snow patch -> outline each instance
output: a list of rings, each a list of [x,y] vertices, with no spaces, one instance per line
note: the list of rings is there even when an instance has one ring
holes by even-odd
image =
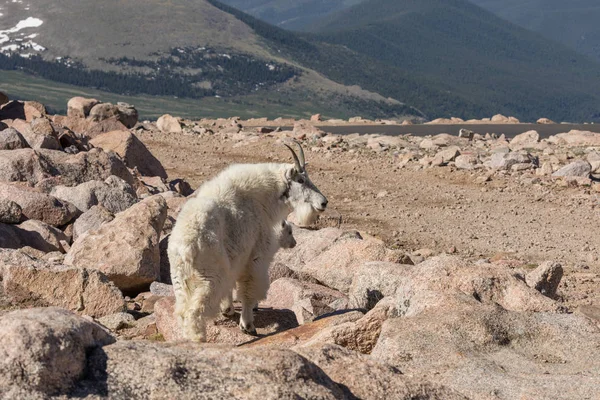
[[[15,44],[11,44],[0,48],[0,52],[4,52],[15,51],[19,48],[19,45]]]
[[[0,30],[0,44],[11,41],[9,34],[18,32],[23,29],[31,28],[35,28],[40,26],[44,23],[41,19],[33,17],[29,17],[24,20],[19,21],[15,27],[5,30]],[[22,44],[25,47],[31,48],[37,51],[42,51],[46,50],[43,46],[37,45],[39,44],[29,41]],[[0,52],[15,51],[22,46],[20,46],[16,44],[13,44],[0,48]],[[37,32],[26,37],[31,39],[37,36]],[[24,39],[21,38],[15,38],[14,41],[20,42]]]

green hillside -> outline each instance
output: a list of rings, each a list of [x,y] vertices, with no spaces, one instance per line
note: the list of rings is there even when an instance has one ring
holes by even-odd
[[[600,60],[600,2],[594,0],[470,0],[474,3],[486,9],[507,20],[527,29],[537,32],[550,39],[560,42],[581,53]]]
[[[359,3],[361,0],[252,0],[222,0],[223,3],[233,7],[262,20],[269,23],[286,29],[301,31],[324,16]]]
[[[374,58],[384,64],[417,74],[424,79],[441,80],[451,95],[467,97],[482,105],[495,105],[496,111],[514,115],[522,119],[532,120],[543,115],[560,120],[600,120],[600,65],[561,45],[507,22],[464,0],[367,0],[357,5],[326,17],[311,27],[321,40],[344,46],[362,55]],[[393,90],[380,90],[383,95],[395,96]]]

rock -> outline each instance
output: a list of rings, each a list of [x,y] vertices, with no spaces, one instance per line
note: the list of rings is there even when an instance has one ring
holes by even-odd
[[[126,328],[131,327],[135,322],[135,318],[131,314],[124,312],[117,313],[108,315],[98,318],[98,322],[105,327],[112,331],[117,331]]]
[[[386,399],[406,400],[413,399],[466,399],[465,397],[450,389],[421,380],[403,375],[400,370],[387,364],[378,362],[366,355],[335,345],[327,344],[325,345],[314,345],[300,348],[295,351],[314,363],[332,379],[350,392],[347,397],[357,398],[365,400]]]
[[[157,282],[156,281],[151,283],[150,288],[150,292],[154,295],[166,297],[170,296],[174,296],[173,285]]]
[[[54,197],[31,188],[16,184],[12,184],[0,183],[0,199],[12,201],[18,204],[22,208],[22,213],[26,218],[39,220],[53,226],[61,226],[67,224],[79,213],[73,204],[59,200]]]
[[[12,100],[14,101],[9,101],[0,107],[0,121],[5,120],[11,120],[20,119],[24,120],[26,119],[24,107],[25,107],[23,102]]]
[[[30,147],[25,139],[16,129],[12,128],[7,128],[0,131],[0,150],[11,150],[25,148]]]
[[[520,149],[527,148],[535,147],[540,139],[539,133],[535,130],[531,130],[517,135],[510,141],[509,145],[511,150],[515,151]]]
[[[506,123],[509,121],[508,117],[505,116],[501,114],[495,114],[491,119],[492,122],[501,123]]]
[[[405,255],[398,251],[388,250],[381,241],[373,239],[359,240],[361,239],[344,239],[336,242],[309,262],[302,266],[290,264],[287,266],[296,271],[309,275],[326,286],[344,293],[348,293],[354,275],[359,267],[366,261],[398,261]]]
[[[591,146],[596,147],[600,146],[600,133],[598,133],[587,131],[572,130],[567,133],[562,133],[552,136],[548,138],[548,142],[554,144],[559,144],[563,146],[570,147],[576,147]]]
[[[33,119],[30,124],[30,129],[22,129],[20,132],[26,140],[30,147],[36,149],[41,149],[62,150],[62,147],[59,142],[57,133],[49,120],[44,117]],[[17,125],[13,125],[18,129],[19,129]]]
[[[198,346],[193,344],[170,344],[130,341],[120,342],[93,351],[89,358],[87,379],[80,393],[102,393],[109,398],[152,398],[156,399],[177,398],[236,399],[337,399],[348,398],[345,391],[328,377],[322,370],[303,357],[289,350],[281,349],[236,349],[225,347]]]
[[[118,114],[118,118],[127,128],[131,129],[137,124],[138,120],[138,112],[133,105],[128,104],[123,102],[117,102]]]
[[[128,128],[115,118],[99,121],[93,121],[89,118],[86,119],[73,117],[67,117],[56,115],[52,119],[56,125],[66,128],[82,137],[92,138],[100,134],[112,131],[125,130]]]
[[[156,124],[159,130],[165,133],[181,133],[182,129],[181,125],[178,119],[168,114],[166,114],[157,119]]]
[[[18,225],[15,226],[15,230],[21,242],[28,246],[29,246],[47,253],[57,251],[64,253],[67,251],[66,250],[61,243],[63,241],[67,243],[70,242],[68,238],[62,231],[47,224],[41,221],[33,220],[27,220]]]
[[[433,142],[433,140],[429,139],[424,139],[420,142],[419,146],[421,149],[430,150],[436,149],[437,147]]]
[[[0,106],[1,106],[9,102],[9,99],[7,95],[1,92],[0,93]]]
[[[374,359],[391,364],[410,376],[418,376],[446,386],[472,399],[558,398],[570,399],[579,398],[593,398],[600,384],[598,350],[600,343],[599,328],[584,317],[568,314],[524,313],[505,310],[495,304],[481,303],[471,296],[456,293],[443,296],[436,292],[430,294],[429,306],[424,307],[421,299],[413,298],[404,317],[386,319],[377,343],[371,354]],[[413,305],[422,310],[416,313],[410,312]]]
[[[590,174],[592,169],[590,163],[584,160],[577,160],[561,168],[552,174],[552,176],[561,177],[559,176],[572,177],[583,177],[587,178]]]
[[[86,182],[76,186],[55,186],[50,193],[55,197],[73,204],[82,212],[88,211],[93,205],[101,205],[113,214],[124,211],[137,202],[137,197],[133,188],[127,183],[121,179],[115,176],[110,176],[105,182],[93,180]]]
[[[17,231],[13,225],[8,225],[0,222],[0,248],[9,249],[20,249],[24,246]],[[36,252],[40,252],[36,249],[31,249]]]
[[[276,334],[260,338],[244,345],[245,348],[262,347],[285,348],[300,347],[312,342],[310,341],[322,332],[326,331],[333,327],[357,321],[363,317],[362,313],[358,311],[340,311],[340,312],[325,316],[318,319],[295,328],[283,331]]]
[[[311,116],[310,121],[313,122],[320,122],[321,120],[321,114],[315,114]]]
[[[23,218],[22,209],[19,205],[13,201],[4,198],[0,200],[0,223],[9,224],[16,224],[20,222]]]
[[[170,181],[168,185],[171,190],[185,197],[189,196],[194,193],[194,191],[189,183],[184,179],[177,179]]]
[[[270,287],[265,303],[272,307],[292,310],[296,316],[298,323],[302,325],[322,315],[337,311],[336,307],[331,304],[346,297],[339,292],[320,285],[303,282],[290,278],[282,278],[273,282]]]
[[[478,164],[478,160],[476,156],[475,155],[467,154],[461,154],[454,160],[455,162],[455,166],[459,169],[463,169],[470,170],[474,169],[477,164]]]
[[[547,118],[539,118],[536,123],[539,124],[555,124],[555,122]]]
[[[457,146],[453,146],[445,150],[438,152],[434,157],[431,163],[432,166],[441,166],[446,165],[460,155],[460,150]]]
[[[459,134],[458,137],[461,138],[468,138],[469,140],[473,140],[475,134],[476,133],[471,130],[465,129],[463,128],[459,130]]]
[[[99,270],[108,276],[122,291],[133,291],[146,287],[152,282],[159,278],[159,238],[167,213],[166,201],[161,196],[157,195],[148,198],[136,204],[125,211],[116,215],[113,221],[102,224],[99,229],[88,231],[74,242],[65,260],[65,264],[80,267],[85,267]]]
[[[125,305],[121,292],[101,273],[84,268],[80,269],[68,267],[61,265],[52,265],[42,261],[37,261],[19,251],[0,249],[0,272],[4,278],[2,282],[4,293],[13,303],[25,306],[29,305],[58,306],[83,314],[98,317],[124,311]]]
[[[73,97],[68,101],[67,106],[67,114],[69,117],[80,118],[84,118],[88,117],[91,109],[99,103],[99,101],[95,99],[89,98],[77,97]]]
[[[90,110],[89,115],[90,121],[97,122],[110,119],[114,119],[118,120],[119,112],[118,107],[110,103],[100,103],[93,106]]]
[[[370,261],[364,263],[358,267],[353,277],[348,296],[350,299],[349,307],[357,309],[370,310],[374,308],[379,301],[385,297],[394,295],[400,286],[404,285],[410,275],[416,271],[414,266],[385,262],[374,262]]]
[[[316,127],[308,121],[304,120],[301,120],[294,123],[292,134],[293,137],[300,140],[304,138],[309,138],[318,137],[318,138],[326,136],[326,133],[320,129]]]
[[[531,158],[528,153],[514,152],[508,153],[494,153],[489,161],[483,164],[493,169],[508,170],[515,164],[531,163]]]
[[[552,174],[553,173],[553,169],[552,164],[548,162],[544,162],[541,167],[537,170],[536,169],[536,174],[539,175],[544,176],[548,176]]]
[[[167,179],[167,174],[160,162],[155,158],[141,141],[133,134],[127,131],[113,131],[97,136],[89,142],[96,147],[100,147],[106,151],[113,151],[119,155],[124,160],[126,165],[131,169],[136,168],[143,176],[157,176]]]
[[[72,240],[75,241],[86,232],[90,230],[98,230],[102,224],[112,221],[114,218],[114,214],[112,213],[102,205],[95,205],[85,212],[75,221],[73,229],[73,236]]]
[[[97,148],[86,152],[82,152],[72,155],[62,152],[46,150],[41,151],[42,156],[49,165],[48,169],[52,176],[60,175],[62,185],[73,186],[92,180],[104,180],[108,178],[112,175],[119,177],[130,185],[134,185],[134,179],[124,163],[114,152],[106,152],[101,149]]]
[[[63,309],[53,307],[14,311],[0,317],[0,393],[16,387],[27,392],[19,398],[33,398],[35,392],[51,395],[67,392],[74,383],[83,376],[86,366],[87,354],[94,349],[116,341],[98,325]]]
[[[220,316],[213,321],[207,324],[207,343],[221,343],[237,345],[253,341],[257,338],[244,334],[239,327],[239,315],[236,314],[234,319],[226,317]],[[254,322],[259,335],[268,335],[291,329],[299,325],[293,312],[288,310],[268,309],[259,309],[255,314],[255,318]],[[154,303],[154,310],[156,318],[156,324],[158,331],[168,341],[174,341],[183,339],[179,322],[174,315],[175,297],[165,297]]]
[[[528,286],[537,290],[544,295],[553,299],[556,295],[556,292],[563,275],[563,268],[558,262],[547,261],[538,266],[536,269],[525,275],[525,279]]]

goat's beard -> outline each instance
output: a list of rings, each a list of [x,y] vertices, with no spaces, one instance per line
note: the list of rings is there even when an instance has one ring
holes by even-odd
[[[310,225],[314,223],[317,219],[319,213],[308,203],[302,203],[295,208],[293,213],[294,215],[293,221],[296,225],[305,227]]]

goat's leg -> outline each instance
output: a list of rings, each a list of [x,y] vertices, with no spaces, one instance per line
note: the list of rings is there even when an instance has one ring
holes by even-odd
[[[235,314],[235,310],[233,306],[233,295],[231,291],[230,291],[228,295],[225,297],[221,303],[221,312],[224,316],[229,317],[233,316]]]
[[[256,329],[254,325],[254,320],[253,309],[258,307],[258,301],[266,298],[267,292],[269,287],[268,266],[265,267],[259,263],[253,263],[248,272],[238,282],[238,290],[237,295],[242,303],[242,311],[240,321],[240,327],[243,332],[252,335],[256,335]]]
[[[194,281],[192,294],[188,302],[187,308],[182,314],[183,322],[182,326],[183,332],[185,338],[193,341],[206,342],[206,324],[208,319],[213,317],[218,314],[221,297],[220,294],[219,281],[212,279],[202,279]]]

